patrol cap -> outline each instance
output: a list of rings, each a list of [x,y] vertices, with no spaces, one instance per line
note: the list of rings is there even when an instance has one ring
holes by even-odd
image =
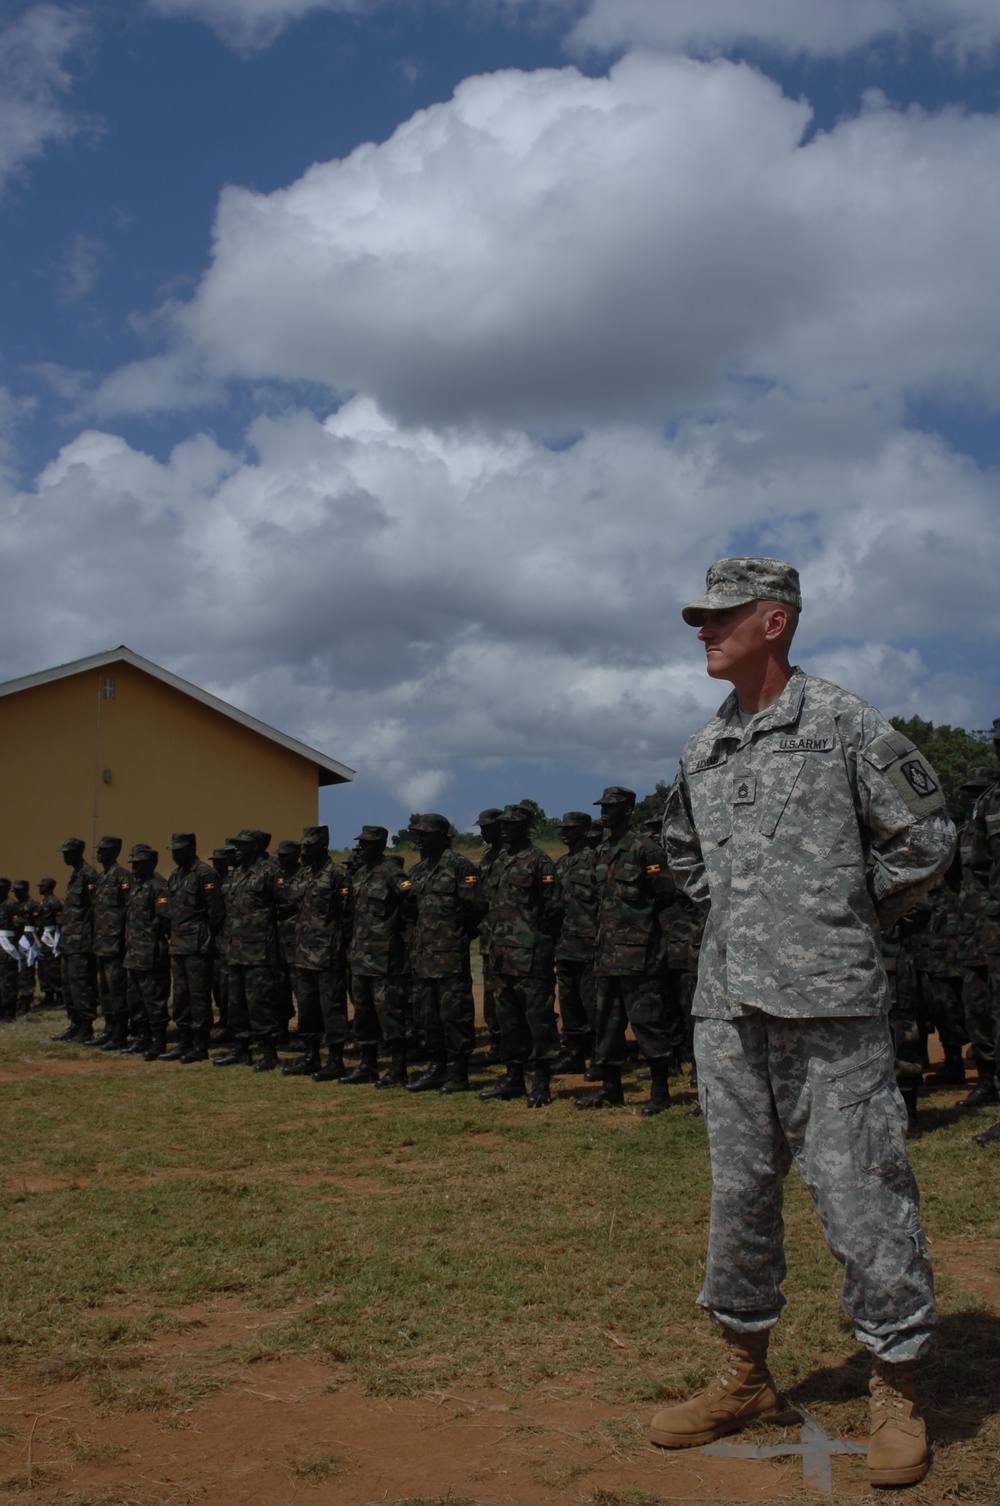
[[[269,846],[273,835],[260,829],[252,829],[252,835],[262,848],[267,849]]]
[[[592,818],[590,814],[580,811],[567,811],[562,817],[560,823],[561,827],[574,827],[581,826],[589,828],[592,824]]]
[[[13,888],[14,892],[21,890],[27,891],[30,887],[29,881],[25,879],[16,879],[13,884]]]
[[[481,827],[499,822],[503,813],[501,808],[493,807],[488,807],[481,811],[474,824]]]
[[[707,611],[719,611],[741,606],[756,600],[772,600],[782,602],[800,611],[802,606],[799,575],[796,569],[786,561],[767,557],[734,557],[716,561],[707,570],[705,594],[682,608],[682,618],[691,626],[702,626]]]
[[[221,847],[217,847],[212,850],[211,857],[217,859],[228,859],[233,849],[230,843]]]
[[[196,846],[196,836],[194,832],[174,832],[168,845],[170,850],[181,848],[188,846]]]
[[[260,839],[260,833],[252,829],[244,828],[232,838],[233,844],[237,846],[251,845],[258,846]]]
[[[637,797],[635,791],[622,786],[610,786],[605,788],[601,797],[593,804],[602,806],[608,804],[635,803]]]
[[[535,820],[536,812],[526,805],[515,802],[507,805],[501,813],[498,819],[501,823],[509,824],[525,822],[531,823]]]
[[[292,839],[282,839],[277,845],[276,852],[280,855],[298,854],[300,851],[301,843]]]
[[[134,863],[136,862],[150,860],[156,861],[159,855],[157,850],[145,843],[137,843],[132,846],[130,853],[130,862]]]
[[[360,835],[354,840],[358,842],[387,843],[389,834],[385,826],[365,824],[362,828]]]
[[[315,825],[302,828],[302,844],[321,845],[325,848],[329,848],[329,830],[327,825]]]
[[[985,788],[997,781],[997,770],[988,766],[975,766],[968,769],[965,777],[960,788]]]
[[[51,877],[44,877],[39,880],[38,886],[40,890],[44,886],[51,886],[54,888],[56,884],[56,880]]]
[[[447,818],[439,813],[423,813],[415,816],[411,821],[408,829],[417,832],[441,833],[450,834],[451,824]]]
[[[86,844],[82,838],[76,837],[68,837],[61,845],[59,850],[65,853],[84,849]]]
[[[123,843],[123,838],[112,836],[102,836],[98,841],[96,845],[96,850],[114,848],[120,852]]]

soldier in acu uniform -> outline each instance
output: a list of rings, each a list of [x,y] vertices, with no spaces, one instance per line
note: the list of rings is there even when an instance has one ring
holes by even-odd
[[[127,977],[124,961],[125,939],[125,920],[131,885],[130,873],[117,861],[123,844],[120,837],[104,836],[97,842],[96,855],[103,871],[98,874],[93,893],[94,949],[96,959],[98,994],[105,1022],[104,1030],[88,1044],[110,1051],[121,1050],[128,1042],[128,1006]]]
[[[700,1302],[723,1328],[729,1351],[708,1390],[653,1417],[651,1439],[665,1448],[700,1445],[753,1421],[788,1419],[767,1366],[768,1337],[783,1304],[782,1185],[793,1158],[812,1196],[831,1250],[846,1267],[842,1299],[859,1339],[873,1355],[868,1482],[880,1486],[912,1485],[928,1471],[926,1435],[914,1392],[913,1365],[929,1344],[936,1319],[931,1270],[919,1221],[919,1198],[904,1143],[905,1111],[895,1083],[879,937],[951,863],[955,839],[936,776],[911,743],[865,701],[790,666],[788,653],[801,605],[797,572],[783,561],[739,557],[711,566],[705,595],[682,612],[705,646],[708,673],[736,686],[716,715],[687,742],[667,805],[663,841],[675,880],[695,902],[709,907],[694,1004],[696,1060],[713,1173],[709,1247]]]
[[[22,916],[19,903],[11,892],[12,886],[9,878],[3,877],[0,881],[0,1020],[12,1021],[17,1015],[19,977],[21,969],[21,958],[19,943],[23,928]]]
[[[38,981],[42,996],[42,1005],[55,1007],[61,1003],[62,993],[61,963],[59,953],[59,941],[63,904],[55,893],[56,883],[55,878],[45,877],[38,882],[40,941],[38,964]]]
[[[451,849],[451,824],[439,812],[416,815],[410,826],[421,859],[403,879],[407,935],[414,990],[429,1058],[426,1071],[408,1084],[408,1092],[439,1091],[449,1093],[468,1090],[468,1064],[473,1049],[475,1031],[469,948],[484,915],[479,895],[479,876],[474,864]]]
[[[130,897],[125,919],[125,943],[124,962],[128,981],[130,1014],[136,1039],[128,1049],[128,1054],[142,1054],[146,1061],[156,1061],[165,1048],[168,1018],[167,1004],[170,988],[169,932],[171,903],[167,881],[157,872],[158,852],[146,843],[133,845],[130,855],[131,882]]]
[[[347,1038],[346,953],[352,913],[352,885],[346,869],[329,858],[329,828],[325,825],[304,828],[301,846],[302,864],[297,878],[298,904],[295,950],[298,1009],[297,1037],[305,1045],[304,1057],[282,1069],[289,1076],[310,1075],[315,1082],[339,1081],[345,1074],[344,1051]],[[320,1041],[327,1043],[327,1064],[320,1066]]]
[[[502,817],[506,852],[498,872],[491,905],[491,965],[499,987],[498,1003],[502,1053],[507,1069],[503,1080],[479,1094],[481,1099],[508,1100],[526,1096],[528,1106],[534,1108],[551,1103],[550,1082],[553,1062],[560,1056],[555,1011],[555,941],[563,916],[562,889],[551,858],[530,841],[533,812],[529,807],[515,804],[505,807]],[[531,1088],[526,1092],[524,1070],[529,1063],[534,1067]]]
[[[63,996],[70,1024],[67,1030],[52,1039],[85,1043],[93,1038],[93,1023],[96,1013],[96,963],[93,950],[94,938],[92,900],[97,878],[96,872],[84,859],[85,844],[81,838],[67,838],[60,849],[66,864],[72,871],[67,885],[61,920],[60,944]]]
[[[403,945],[403,908],[407,892],[402,871],[383,855],[389,837],[386,827],[365,825],[358,839],[361,861],[353,871],[353,923],[348,957],[354,1010],[354,1038],[362,1053],[359,1065],[341,1079],[346,1083],[370,1083],[380,1087],[407,1085],[405,1032],[400,981],[404,966]],[[390,1051],[391,1067],[385,1078],[379,1079],[378,1048],[383,1041]]]
[[[626,1057],[626,1028],[630,1024],[640,1050],[650,1064],[651,1094],[642,1109],[643,1116],[657,1115],[669,1106],[669,1069],[678,1044],[678,1031],[668,1016],[663,983],[665,957],[658,916],[675,894],[662,847],[629,828],[636,793],[622,786],[607,787],[598,802],[606,836],[595,857],[598,904],[595,973],[597,1004],[595,1062],[602,1072],[602,1086],[576,1099],[576,1108],[623,1105],[622,1072]]]
[[[178,1043],[163,1054],[161,1059],[188,1064],[207,1060],[212,1021],[212,985],[215,947],[213,938],[223,922],[223,909],[218,876],[213,866],[198,857],[196,835],[192,832],[173,833],[169,846],[176,866],[167,879],[170,897],[170,950],[172,985],[172,1016],[178,1031]]]
[[[22,1015],[29,1013],[34,1000],[37,964],[40,953],[40,903],[32,897],[28,880],[20,879],[13,883],[13,895],[17,904],[22,924],[22,933],[18,944],[21,955],[21,963],[18,984],[17,1014]]]
[[[562,889],[564,911],[555,949],[555,964],[562,1033],[562,1052],[551,1066],[554,1074],[586,1072],[588,1058],[593,1051],[596,1010],[594,971],[598,899],[595,866],[595,851],[587,841],[593,822],[588,812],[568,811],[561,819],[561,837],[568,851],[557,860],[555,867]]]
[[[490,935],[489,909],[498,868],[503,856],[503,829],[500,819],[502,812],[501,808],[489,807],[480,812],[476,822],[486,847],[478,866],[480,902],[486,909],[479,933],[483,989],[483,1015],[489,1038],[488,1050],[481,1059],[483,1065],[493,1065],[501,1060],[499,1020],[497,1010],[495,981],[489,965]]]

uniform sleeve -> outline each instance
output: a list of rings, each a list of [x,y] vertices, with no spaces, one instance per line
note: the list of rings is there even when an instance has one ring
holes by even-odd
[[[946,813],[944,796],[935,772],[910,741],[879,717],[874,736],[867,736],[858,759],[858,780],[864,823],[869,831],[871,864],[869,884],[882,930],[886,930],[948,869],[954,855],[956,832]]]
[[[565,910],[565,904],[561,878],[552,860],[544,853],[538,866],[539,900],[539,924],[544,935],[554,938],[559,934]]]
[[[675,901],[677,894],[676,886],[670,872],[665,853],[653,840],[645,840],[643,844],[642,856],[647,883],[653,895],[657,911],[662,911]]]
[[[692,816],[689,795],[682,764],[668,795],[662,830],[662,847],[676,888],[697,904],[708,904],[710,895],[701,847]]]
[[[472,862],[464,858],[459,860],[456,875],[458,905],[465,932],[472,939],[478,932],[479,926],[486,914],[487,906],[482,890],[478,870]]]
[[[208,915],[210,931],[213,936],[218,933],[224,923],[226,910],[224,898],[221,891],[221,885],[218,875],[214,869],[207,865],[200,874],[198,881],[202,889],[206,910]]]

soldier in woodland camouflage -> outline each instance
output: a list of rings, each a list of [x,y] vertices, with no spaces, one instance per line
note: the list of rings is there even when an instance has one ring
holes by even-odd
[[[985,938],[987,911],[990,907],[990,862],[981,833],[977,836],[972,816],[980,798],[985,795],[993,781],[994,771],[985,765],[969,769],[959,792],[962,819],[958,829],[958,849],[961,873],[958,912],[958,959],[962,966],[963,1007],[966,1031],[972,1043],[978,1078],[971,1091],[956,1102],[959,1108],[977,1108],[997,1101],[996,1067],[987,1048],[982,1050],[989,1033],[984,1026],[989,1017],[989,988]]]
[[[640,1050],[650,1065],[651,1093],[641,1112],[647,1117],[661,1113],[669,1106],[669,1067],[680,1041],[661,985],[664,958],[658,915],[673,898],[674,887],[661,846],[629,828],[636,793],[622,786],[607,787],[598,803],[606,836],[595,857],[598,903],[595,959],[596,1017],[595,1064],[601,1068],[602,1086],[576,1100],[576,1108],[596,1108],[623,1104],[622,1071],[626,1056],[626,1027],[630,1024]]]
[[[97,877],[92,898],[94,921],[94,951],[96,959],[98,994],[105,1021],[104,1031],[87,1044],[110,1051],[121,1050],[128,1042],[128,1002],[127,977],[124,961],[125,939],[125,920],[131,885],[131,875],[118,861],[123,839],[104,835],[97,843],[96,854],[102,870]]]
[[[379,1087],[406,1086],[406,1050],[401,977],[405,966],[403,932],[403,909],[407,893],[405,878],[398,866],[384,856],[389,830],[379,825],[365,825],[357,839],[361,860],[353,872],[353,924],[348,955],[354,1011],[354,1038],[362,1053],[359,1065],[341,1079],[346,1083],[369,1083]],[[391,1063],[389,1073],[380,1080],[378,1068],[378,1047],[383,1041],[390,1051]]]
[[[210,861],[218,876],[220,899],[223,918],[215,935],[212,978],[212,997],[217,1015],[217,1029],[211,1039],[214,1044],[228,1043],[231,1039],[228,1032],[228,974],[225,953],[224,935],[226,926],[225,913],[227,882],[233,870],[236,854],[234,846],[226,845],[213,849]]]
[[[63,906],[61,901],[55,893],[56,883],[55,878],[45,877],[38,881],[40,944],[38,963],[38,981],[43,1005],[51,1006],[60,1004],[62,995],[62,981],[59,951],[59,938]]]
[[[296,928],[299,899],[299,888],[297,880],[300,864],[300,842],[284,838],[278,844],[273,861],[275,902],[281,957],[281,971],[280,990],[286,1021],[290,1021],[295,1013],[294,992],[295,968]]]
[[[994,781],[976,802],[972,816],[972,844],[971,863],[978,873],[986,872],[986,887],[983,899],[980,941],[987,972],[985,997],[967,1016],[970,1036],[980,1074],[980,1083],[965,1100],[966,1106],[973,1106],[973,1101],[989,1104],[999,1102],[998,1079],[1000,1075],[1000,782]],[[980,1144],[1000,1143],[1000,1123],[973,1138]],[[1000,762],[1000,718],[993,722],[993,745],[995,754]],[[987,1089],[986,1080],[992,1072],[992,1092]]]
[[[0,1020],[12,1021],[17,1013],[19,976],[21,967],[19,944],[23,929],[23,924],[20,905],[11,892],[12,886],[9,878],[3,877],[0,881]]]
[[[505,807],[501,819],[504,829],[505,852],[499,866],[491,900],[490,923],[491,968],[498,985],[498,1009],[501,1032],[501,1051],[508,1071],[500,1082],[480,1093],[480,1098],[507,1100],[525,1096],[528,1107],[540,1107],[551,1102],[550,1080],[553,1062],[559,1057],[559,1043],[554,1006],[555,988],[554,951],[563,913],[562,889],[551,858],[529,840],[534,813],[529,807],[516,804]],[[526,1090],[524,1074],[526,1063],[534,1067],[531,1088]]]
[[[489,963],[490,941],[490,926],[489,909],[499,865],[503,855],[503,829],[500,819],[502,812],[501,808],[489,807],[480,812],[477,823],[486,848],[478,866],[480,899],[487,910],[479,930],[483,987],[483,1015],[489,1037],[489,1047],[481,1059],[483,1065],[492,1065],[501,1060],[500,1029],[496,1000],[496,984]]]
[[[177,832],[171,837],[170,848],[175,866],[168,879],[171,912],[170,949],[172,984],[172,1016],[178,1032],[177,1044],[162,1053],[162,1059],[187,1064],[207,1060],[212,1020],[212,985],[215,953],[214,938],[223,921],[223,908],[218,877],[214,867],[198,857],[196,835],[192,832]]]
[[[596,1014],[594,971],[598,897],[595,870],[595,853],[587,839],[592,826],[592,817],[586,812],[568,811],[561,818],[561,837],[568,850],[556,862],[556,870],[562,889],[564,909],[555,951],[556,976],[562,1033],[562,1052],[551,1066],[554,1074],[584,1072],[593,1049]]]
[[[472,862],[451,850],[450,822],[440,813],[418,814],[409,826],[421,858],[401,881],[405,894],[404,912],[414,992],[429,1059],[426,1071],[406,1085],[409,1092],[438,1091],[447,1094],[469,1090],[468,1065],[474,1044],[475,1030],[469,947],[485,914],[479,892],[479,875]]]
[[[281,956],[274,891],[275,873],[273,864],[260,850],[261,832],[244,828],[233,839],[237,854],[237,871],[227,898],[230,1029],[236,1043],[231,1051],[213,1057],[213,1066],[252,1065],[256,1073],[274,1070],[278,1065],[277,1046],[284,1033],[286,1020],[281,992]],[[260,1046],[259,1060],[253,1062],[252,1043]]]
[[[914,960],[924,1015],[937,1031],[944,1053],[944,1062],[925,1078],[929,1087],[965,1087],[963,1048],[967,1042],[962,995],[962,975],[957,956],[960,863],[957,857],[949,871],[915,906],[923,922],[913,941]]]
[[[706,594],[683,610],[705,647],[709,675],[732,681],[736,690],[685,747],[664,820],[664,844],[675,880],[696,903],[709,907],[694,1004],[696,1061],[714,1174],[709,1245],[700,1302],[725,1329],[727,1360],[706,1392],[654,1416],[651,1438],[663,1447],[703,1444],[751,1421],[787,1419],[767,1366],[767,1341],[783,1302],[782,1184],[793,1158],[812,1196],[830,1247],[845,1268],[842,1299],[859,1339],[873,1355],[868,1481],[881,1487],[916,1483],[928,1470],[926,1434],[914,1391],[913,1365],[928,1345],[936,1320],[932,1276],[919,1221],[919,1198],[903,1141],[904,1110],[895,1082],[887,1022],[888,991],[877,938],[950,864],[955,840],[937,778],[913,746],[865,701],[790,666],[788,653],[801,605],[797,571],[781,560],[744,558],[720,561],[709,569]]]
[[[82,839],[71,836],[61,846],[64,863],[73,870],[67,884],[61,919],[60,944],[63,999],[70,1022],[68,1028],[52,1039],[85,1043],[93,1038],[93,1022],[96,1012],[96,963],[93,951],[93,922],[92,899],[97,877],[95,870],[84,860],[85,845]]]
[[[282,1069],[286,1076],[310,1075],[317,1082],[339,1081],[346,1073],[343,1055],[347,1037],[346,958],[352,915],[352,884],[346,870],[329,857],[329,829],[324,825],[304,828],[301,844],[301,864],[297,878],[298,908],[296,922],[295,959],[298,1008],[297,1036],[305,1049],[302,1058]],[[326,1065],[320,1065],[320,1045],[325,1040],[328,1052]]]
[[[24,879],[13,881],[13,897],[17,904],[22,926],[22,933],[18,943],[20,954],[20,969],[17,994],[17,1014],[22,1015],[30,1012],[34,999],[37,963],[40,949],[40,905],[31,895],[29,882]]]
[[[168,1018],[168,1001],[170,986],[169,932],[170,928],[170,896],[167,881],[157,872],[158,852],[147,844],[134,844],[130,853],[131,885],[125,920],[124,964],[128,981],[129,1005],[135,1040],[128,1050],[129,1054],[142,1054],[147,1061],[156,1061],[165,1048]]]

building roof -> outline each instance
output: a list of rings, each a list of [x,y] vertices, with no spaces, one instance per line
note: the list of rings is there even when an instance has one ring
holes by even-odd
[[[354,770],[242,711],[136,653],[123,644],[113,649],[0,684],[0,698],[95,669],[102,669],[118,663],[127,663],[267,739],[315,764],[317,769],[319,786],[353,781]]]

